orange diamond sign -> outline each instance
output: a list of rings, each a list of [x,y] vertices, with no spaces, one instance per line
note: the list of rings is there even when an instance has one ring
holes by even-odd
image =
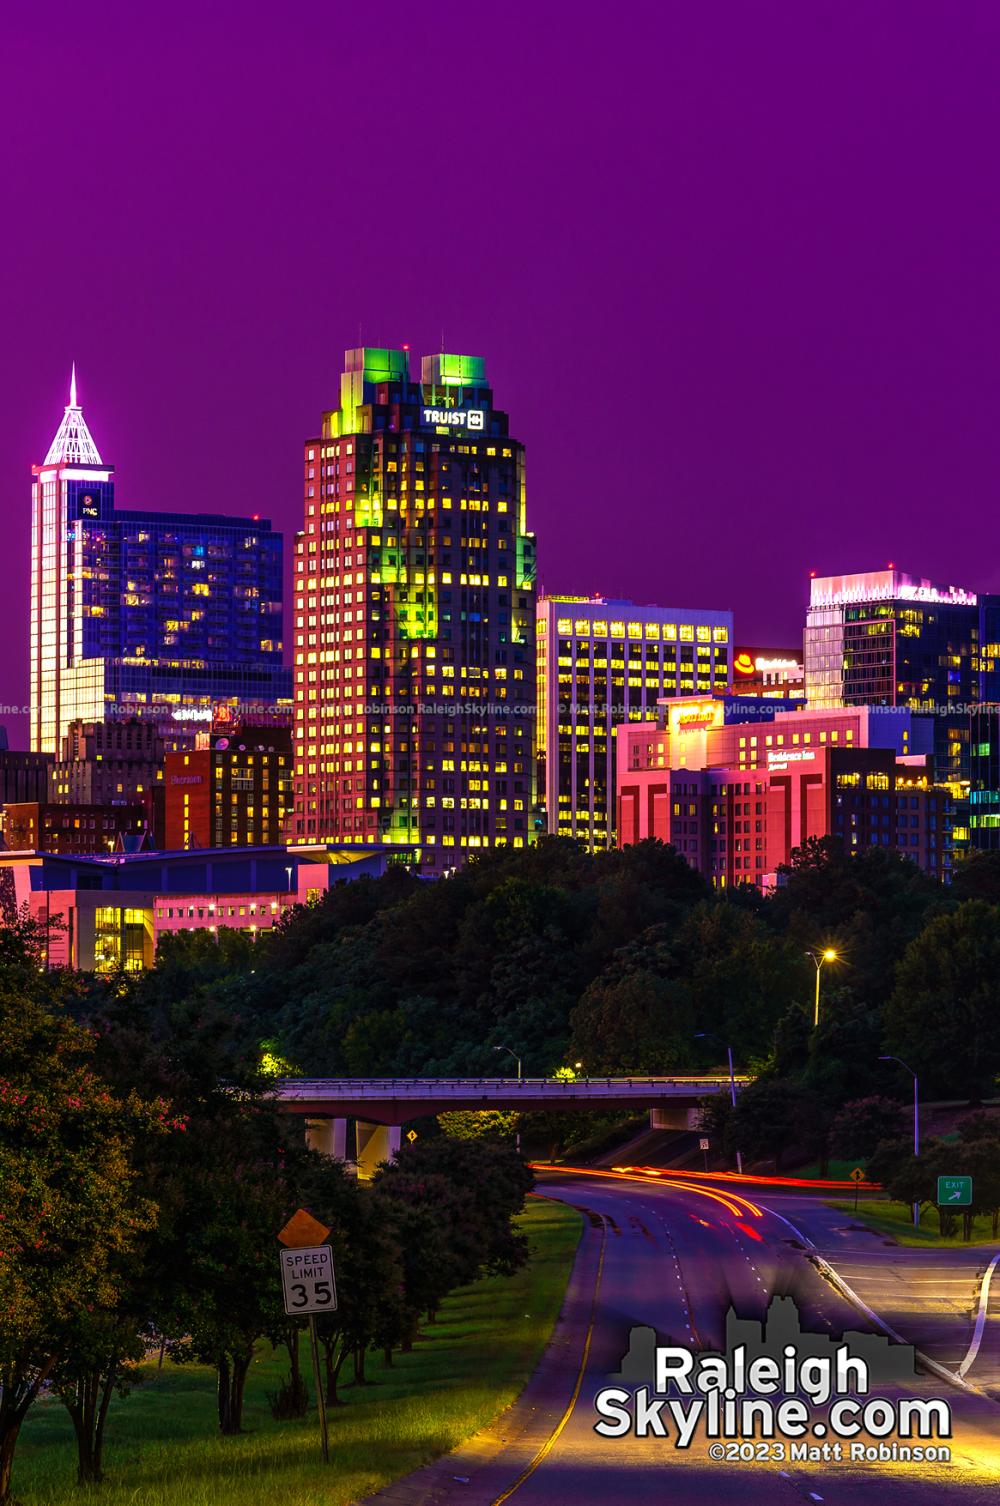
[[[331,1231],[324,1225],[305,1210],[300,1208],[278,1234],[278,1240],[288,1248],[303,1248],[322,1244]]]

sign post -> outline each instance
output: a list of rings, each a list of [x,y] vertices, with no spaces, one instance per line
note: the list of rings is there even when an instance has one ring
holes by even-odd
[[[855,1186],[854,1203],[854,1211],[857,1213],[859,1185],[866,1178],[866,1173],[862,1168],[856,1167],[850,1174]]]
[[[937,1180],[937,1201],[939,1206],[952,1207],[969,1207],[972,1202],[972,1177],[968,1175],[957,1175],[953,1176],[939,1176]]]
[[[329,1464],[329,1445],[326,1407],[319,1358],[316,1313],[335,1312],[338,1306],[332,1252],[329,1246],[321,1242],[331,1231],[301,1208],[277,1236],[285,1247],[279,1255],[285,1314],[294,1317],[307,1316],[320,1427],[323,1462]]]
[[[705,1172],[708,1172],[708,1152],[710,1145],[710,1141],[708,1137],[701,1137],[699,1141],[699,1148],[703,1151]]]

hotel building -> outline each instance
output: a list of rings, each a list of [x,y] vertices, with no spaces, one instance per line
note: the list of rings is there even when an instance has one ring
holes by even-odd
[[[802,648],[778,648],[742,647],[738,645],[734,651],[733,668],[733,690],[737,695],[796,701],[805,699],[805,680]]]
[[[165,844],[168,849],[221,848],[229,846],[266,846],[280,843],[292,808],[292,748],[290,728],[245,726],[225,733],[198,733],[194,750],[167,752],[165,762]]]
[[[324,414],[320,433],[306,443],[304,459],[305,525],[295,544],[295,808],[290,840],[399,845],[429,873],[441,873],[485,847],[527,845],[532,836],[535,675],[535,540],[526,528],[524,446],[511,436],[507,413],[495,407],[481,357],[442,354],[422,358],[419,381],[412,379],[407,349],[363,348],[347,351],[338,407]]]
[[[961,805],[950,788],[933,783],[933,719],[895,708],[768,710],[776,703],[762,701],[752,721],[727,719],[742,714],[737,701],[707,700],[664,702],[658,722],[622,726],[619,730],[618,795],[620,841],[624,846],[651,837],[670,843],[717,888],[748,882],[767,889],[777,881],[777,871],[808,838],[835,836],[850,853],[879,845],[896,849],[942,881],[950,877]]]
[[[550,597],[539,600],[537,651],[538,697],[536,752],[549,832],[583,839],[592,850],[611,846],[614,839],[616,728],[625,721],[643,721],[654,715],[663,697],[726,693],[732,682],[732,613],[636,605],[629,601],[592,597]]]
[[[33,468],[30,617],[30,738],[32,750],[58,753],[72,723],[138,716],[155,719],[162,731],[210,718],[218,703],[272,705],[290,700],[291,676],[282,665],[282,540],[265,519],[115,510],[113,468],[104,463],[78,405],[74,372],[64,417],[43,463]]]

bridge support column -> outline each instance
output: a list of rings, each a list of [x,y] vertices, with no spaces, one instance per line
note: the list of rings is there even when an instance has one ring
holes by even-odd
[[[368,1123],[359,1119],[357,1123],[357,1165],[359,1178],[363,1180],[370,1179],[381,1162],[392,1160],[400,1148],[401,1140],[401,1127]]]
[[[673,1130],[690,1131],[698,1128],[700,1109],[697,1104],[690,1104],[682,1100],[650,1109],[650,1128],[654,1130]]]
[[[306,1143],[310,1148],[340,1160],[346,1160],[347,1152],[347,1122],[345,1118],[306,1119]]]

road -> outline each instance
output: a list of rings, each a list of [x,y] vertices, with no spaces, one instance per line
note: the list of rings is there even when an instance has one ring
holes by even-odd
[[[585,1175],[539,1172],[538,1192],[580,1206],[588,1216],[587,1231],[554,1349],[513,1411],[473,1444],[380,1494],[384,1506],[425,1506],[459,1501],[477,1506],[643,1506],[730,1501],[765,1506],[822,1501],[838,1506],[877,1501],[879,1506],[935,1506],[943,1500],[978,1506],[995,1501],[1000,1472],[1000,1404],[985,1397],[948,1389],[941,1380],[919,1375],[905,1394],[948,1399],[954,1419],[949,1463],[711,1462],[704,1437],[678,1451],[672,1438],[595,1436],[595,1395],[618,1372],[634,1325],[654,1327],[659,1342],[722,1349],[726,1310],[731,1303],[740,1317],[761,1319],[773,1294],[795,1297],[804,1330],[833,1333],[869,1328],[856,1309],[817,1270],[797,1234],[811,1235],[797,1220],[823,1221],[805,1198],[750,1194],[760,1214],[719,1200],[721,1191],[668,1186],[601,1173]],[[880,1384],[876,1393],[896,1400],[903,1392]]]
[[[773,1204],[814,1241],[837,1271],[864,1302],[926,1354],[954,1371],[968,1361],[967,1379],[1000,1397],[1000,1269],[991,1277],[989,1311],[994,1316],[984,1324],[974,1358],[968,1357],[983,1279],[1000,1245],[941,1248],[901,1247],[857,1220],[850,1212],[834,1209],[818,1198],[781,1195]],[[768,1205],[772,1200],[766,1193],[758,1200]]]

